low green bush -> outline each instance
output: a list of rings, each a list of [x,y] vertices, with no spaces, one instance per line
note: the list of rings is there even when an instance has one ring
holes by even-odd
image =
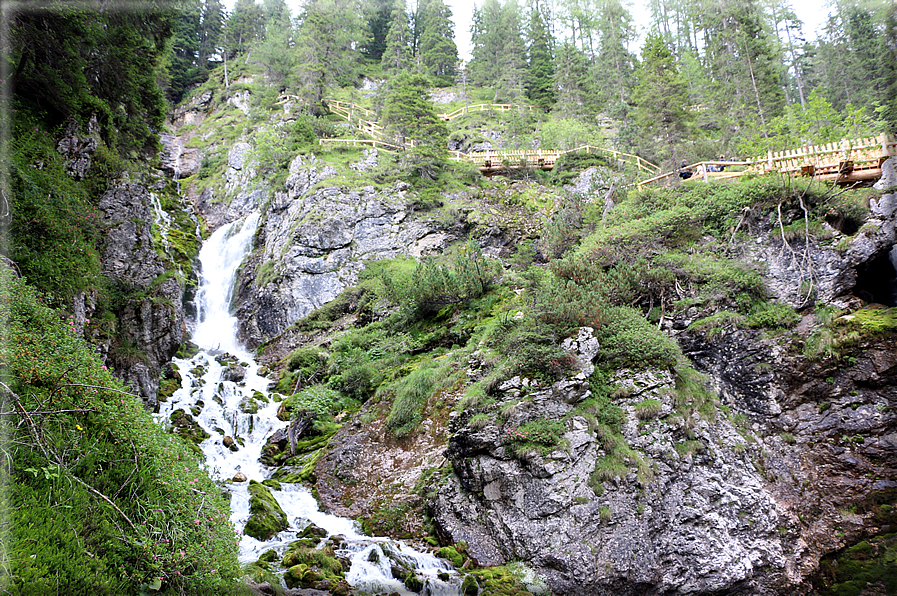
[[[648,322],[638,310],[627,307],[608,307],[605,311],[603,323],[596,333],[600,345],[599,358],[603,361],[617,365],[641,368],[654,366],[661,367],[671,366],[681,354],[677,343]]]

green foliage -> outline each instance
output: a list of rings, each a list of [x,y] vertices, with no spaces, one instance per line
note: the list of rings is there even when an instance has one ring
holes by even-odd
[[[390,432],[397,437],[401,438],[410,434],[422,420],[423,409],[429,399],[433,394],[439,380],[441,371],[439,367],[431,363],[422,366],[405,377],[394,387],[395,394],[389,416],[386,421],[386,425]]]
[[[101,287],[102,281],[98,248],[102,234],[100,213],[82,186],[66,173],[61,157],[53,147],[53,135],[39,127],[28,128],[21,122],[14,141],[9,180],[11,185],[12,211],[10,254],[21,272],[32,284],[49,293],[54,304],[67,304],[76,293]]]
[[[850,350],[883,334],[892,333],[897,327],[897,308],[885,308],[878,305],[870,305],[846,315],[838,316],[841,311],[817,309],[817,325],[805,342],[802,353],[807,357],[813,359],[832,357],[838,359]]]
[[[402,298],[410,303],[419,315],[429,313],[448,305],[466,303],[483,295],[494,284],[500,264],[495,260],[486,258],[477,244],[472,240],[465,245],[456,257],[448,262],[434,258],[426,258],[420,262],[405,288],[397,288],[392,279],[388,282]]]
[[[662,407],[662,402],[656,399],[648,399],[637,402],[634,406],[636,417],[642,420],[647,420],[655,418],[660,414]]]
[[[312,385],[287,398],[284,402],[284,409],[293,413],[294,417],[300,412],[313,412],[319,415],[335,415],[344,409],[347,405],[340,392],[323,385]]]
[[[180,440],[164,432],[143,409],[141,401],[124,393],[123,387],[101,365],[94,350],[60,321],[60,316],[43,305],[30,287],[2,272],[0,317],[5,322],[2,360],[8,365],[9,405],[31,413],[18,425],[14,418],[4,421],[10,465],[9,494],[11,509],[3,514],[12,529],[7,551],[11,567],[8,587],[15,593],[34,593],[34,589],[52,592],[58,582],[73,593],[128,594],[154,584],[164,593],[230,593],[239,572],[236,549],[237,539],[229,522],[228,503],[189,449]],[[41,425],[40,434],[35,434],[32,423]]]
[[[767,302],[760,302],[752,308],[745,320],[747,326],[753,328],[788,328],[792,327],[800,321],[801,315],[795,312],[791,307],[786,304]]]
[[[509,426],[502,433],[502,441],[514,454],[521,454],[531,450],[536,450],[542,453],[547,453],[552,451],[560,445],[565,429],[563,421],[540,419],[524,423],[519,426]]]
[[[12,45],[11,64],[16,64],[16,111],[31,107],[44,118],[43,126],[53,129],[71,120],[84,129],[90,118],[96,117],[106,144],[115,151],[135,158],[153,154],[158,146],[156,131],[163,127],[165,104],[155,78],[173,23],[174,13],[161,6],[154,6],[145,11],[95,11],[64,7],[51,11],[20,11],[11,23]]]
[[[677,343],[648,322],[639,311],[628,307],[609,307],[605,312],[603,324],[597,331],[596,335],[600,344],[599,358],[609,363],[637,368],[657,366],[663,367],[672,365],[681,354]]]

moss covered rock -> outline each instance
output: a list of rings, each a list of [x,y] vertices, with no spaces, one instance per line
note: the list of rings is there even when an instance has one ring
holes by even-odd
[[[319,588],[323,583],[325,588],[332,591],[334,587],[345,583],[344,569],[342,564],[335,555],[332,547],[328,546],[321,549],[305,547],[290,548],[284,555],[282,565],[288,568],[284,575],[284,580],[288,588]]]
[[[288,527],[287,516],[271,493],[270,489],[262,484],[252,480],[249,485],[250,499],[250,511],[251,515],[244,529],[246,534],[260,540],[267,540]]]
[[[211,436],[203,430],[190,414],[186,413],[183,409],[177,409],[171,413],[170,418],[174,433],[182,437],[193,444],[198,444]]]

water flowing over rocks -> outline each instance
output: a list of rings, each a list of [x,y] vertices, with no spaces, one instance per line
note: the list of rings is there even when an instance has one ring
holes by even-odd
[[[338,296],[343,289],[355,284],[365,261],[440,250],[456,237],[430,220],[412,217],[407,183],[399,182],[388,190],[379,191],[370,186],[358,189],[325,185],[336,174],[332,167],[316,163],[313,157],[297,156],[291,164],[284,191],[276,192],[256,239],[255,251],[242,269],[236,299],[241,338],[253,346],[280,333],[295,321]]]

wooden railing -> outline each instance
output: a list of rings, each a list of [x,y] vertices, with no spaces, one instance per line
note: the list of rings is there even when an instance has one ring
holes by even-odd
[[[491,173],[524,167],[532,167],[550,170],[561,155],[576,152],[599,153],[611,156],[619,162],[633,166],[652,174],[659,170],[658,166],[638,156],[610,149],[588,145],[584,145],[573,149],[564,151],[550,150],[524,150],[490,151],[463,153],[455,151],[450,152],[450,159],[478,164],[481,171],[485,173]],[[322,100],[330,111],[345,119],[353,126],[377,142],[357,141],[353,139],[321,139],[320,145],[340,144],[355,146],[368,145],[392,152],[401,151],[414,148],[417,143],[412,139],[395,139],[386,134],[384,128],[376,123],[358,116],[359,112],[368,117],[375,115],[373,111],[351,103],[327,99]],[[513,104],[479,104],[462,108],[451,113],[439,115],[444,120],[449,120],[469,111],[484,111],[488,110],[507,111],[517,108],[522,109],[533,109],[532,106]]]
[[[664,173],[638,183],[639,187],[651,183],[679,176],[681,170],[687,170],[693,173],[692,179],[708,180],[735,177],[744,175],[780,172],[794,176],[799,175],[812,176],[820,179],[849,182],[873,179],[881,176],[881,163],[890,156],[897,156],[897,136],[884,133],[875,137],[865,137],[818,145],[806,145],[796,149],[768,153],[743,162],[729,162],[707,161],[688,165],[676,170]],[[708,165],[745,166],[743,170],[736,172],[708,172]]]
[[[509,169],[532,167],[547,170],[552,169],[557,160],[564,154],[577,152],[596,153],[609,155],[622,163],[634,166],[651,173],[657,172],[659,167],[637,156],[605,148],[588,145],[584,145],[573,149],[564,151],[548,150],[506,150],[463,153],[455,151],[451,152],[450,160],[463,161],[477,164],[484,173],[491,173]]]
[[[323,146],[332,145],[340,145],[357,147],[364,146],[369,146],[392,153],[398,153],[406,150],[406,147],[377,140],[365,139],[355,139],[341,138],[337,139],[332,138],[328,139],[320,139],[319,144]]]
[[[474,104],[476,105],[466,106],[449,113],[438,114],[439,118],[446,121],[449,121],[460,116],[471,112],[486,111],[510,111],[515,109],[522,110],[533,110],[533,106],[522,104]]]

